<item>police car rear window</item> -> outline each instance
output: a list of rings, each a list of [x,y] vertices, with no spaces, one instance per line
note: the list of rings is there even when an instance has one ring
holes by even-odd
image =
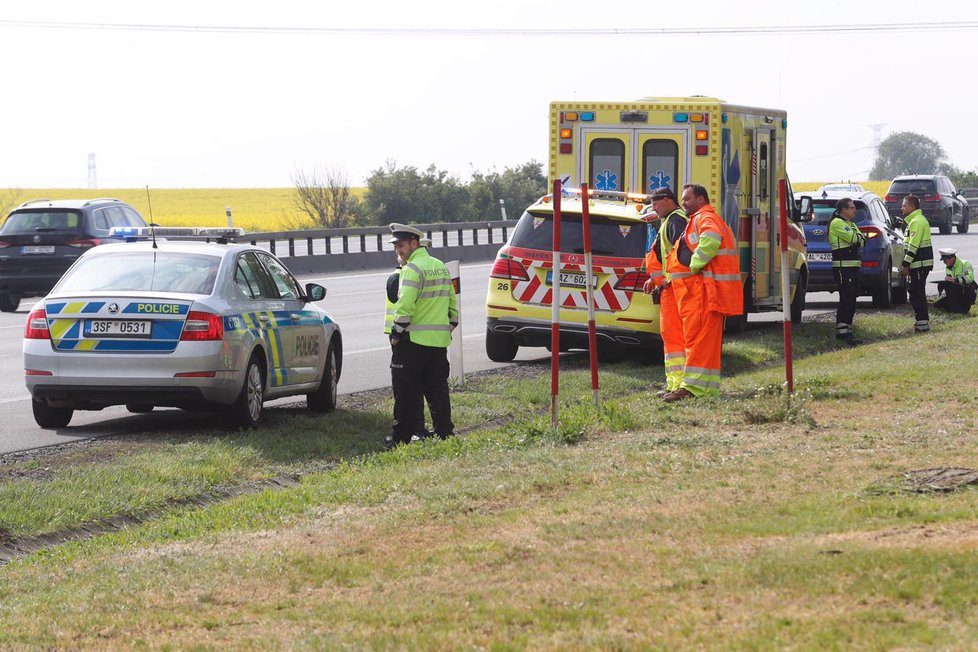
[[[79,213],[71,211],[25,211],[12,213],[0,228],[0,234],[13,235],[46,232],[79,232],[80,218]]]
[[[220,257],[200,254],[146,251],[142,252],[115,252],[103,255],[91,255],[80,258],[76,264],[55,287],[54,292],[124,291],[208,294],[212,292],[221,261]]]
[[[621,221],[601,216],[591,216],[591,240],[592,252],[596,255],[620,257],[641,258],[645,255],[647,225],[641,222]],[[542,213],[538,214],[526,211],[520,219],[510,241],[511,246],[548,251],[553,251],[553,219],[551,214]],[[581,214],[563,213],[561,217],[561,251],[565,253],[583,253],[583,234]]]

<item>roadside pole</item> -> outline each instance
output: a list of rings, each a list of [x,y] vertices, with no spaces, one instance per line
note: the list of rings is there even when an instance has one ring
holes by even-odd
[[[552,279],[551,369],[552,373],[551,384],[551,428],[556,429],[559,422],[559,412],[558,408],[559,396],[559,340],[560,282],[559,278],[560,262],[560,229],[561,183],[558,178],[553,185],[553,228]]]
[[[787,224],[787,179],[781,179],[778,186],[780,209],[779,225],[780,231],[781,290],[782,294],[784,345],[785,357],[785,369],[788,392],[790,396],[794,390],[793,381],[793,373],[792,328],[790,312],[790,289],[787,239],[788,235]]]
[[[593,273],[593,266],[591,246],[591,234],[589,210],[589,201],[588,184],[584,182],[581,186],[583,244],[585,263],[585,280],[588,311],[588,334],[590,362],[592,394],[594,406],[598,408],[600,403],[599,392],[598,362],[597,351],[595,315],[594,302],[594,288],[592,283]]]
[[[462,338],[462,299],[460,291],[460,265],[458,260],[446,261],[446,266],[450,274],[453,292],[456,296],[458,312],[458,325],[454,330],[449,348],[449,357],[451,373],[455,383],[458,387],[464,385],[464,368]]]

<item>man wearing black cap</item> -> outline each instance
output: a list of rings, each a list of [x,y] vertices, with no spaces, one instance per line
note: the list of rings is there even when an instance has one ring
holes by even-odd
[[[390,337],[393,352],[391,366],[395,402],[391,444],[409,443],[420,416],[417,412],[422,404],[422,397],[427,400],[436,434],[443,439],[454,434],[448,385],[449,365],[447,354],[452,332],[458,323],[457,303],[450,275],[444,263],[428,254],[427,248],[420,244],[425,235],[417,228],[393,222],[390,227],[396,255],[406,262],[400,272],[399,286]]]
[[[978,294],[973,267],[971,263],[957,257],[957,250],[953,248],[941,248],[939,252],[940,258],[946,266],[946,275],[944,280],[938,282],[938,293],[943,295],[934,306],[952,313],[967,314],[974,303]]]

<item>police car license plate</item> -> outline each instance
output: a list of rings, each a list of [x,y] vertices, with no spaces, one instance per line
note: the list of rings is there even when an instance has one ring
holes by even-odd
[[[26,245],[21,247],[21,255],[46,254],[53,254],[55,251],[55,246],[51,245]]]
[[[145,320],[87,320],[85,326],[84,336],[93,338],[106,337],[124,337],[147,338],[151,337],[151,330],[152,322]]]
[[[560,272],[559,277],[560,285],[566,287],[577,287],[582,288],[586,287],[586,274],[582,273],[566,272]],[[547,271],[547,283],[553,285],[553,275],[552,271]],[[591,276],[592,288],[596,288],[598,284],[597,276]]]
[[[807,260],[811,262],[832,262],[832,257],[831,253],[807,253]]]

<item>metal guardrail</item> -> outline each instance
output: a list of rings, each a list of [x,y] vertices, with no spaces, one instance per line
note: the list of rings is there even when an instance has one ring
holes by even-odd
[[[244,238],[253,245],[262,247],[284,259],[292,271],[298,273],[313,273],[391,268],[395,262],[393,245],[388,242],[390,231],[386,226],[371,227],[247,233]],[[459,223],[411,224],[425,233],[432,240],[431,253],[442,260],[458,260],[462,262],[484,262],[494,258],[500,246],[505,243],[516,222],[501,220]]]

